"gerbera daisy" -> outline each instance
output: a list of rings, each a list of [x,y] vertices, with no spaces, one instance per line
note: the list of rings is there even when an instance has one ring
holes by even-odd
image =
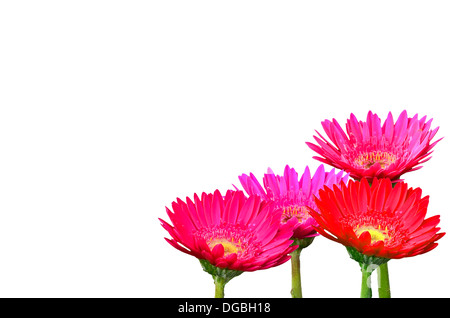
[[[173,212],[165,208],[173,226],[160,218],[162,227],[167,230],[171,237],[165,240],[174,247],[183,252],[199,259],[203,269],[213,276],[216,288],[216,297],[224,297],[224,286],[228,281],[246,271],[255,271],[269,268],[283,264],[290,259],[289,253],[297,247],[292,245],[292,226],[281,226],[279,221],[282,211],[275,211],[272,203],[263,201],[259,196],[254,195],[247,198],[242,191],[228,191],[224,197],[217,189],[213,194],[202,193],[201,198],[195,193],[193,202],[189,197],[185,202],[179,199],[172,203]]]
[[[342,180],[347,182],[349,176],[342,171],[335,173],[335,168],[329,172],[325,172],[324,165],[319,165],[312,178],[308,165],[305,169],[300,179],[295,169],[286,164],[283,175],[275,175],[272,169],[268,168],[268,172],[263,176],[263,187],[259,182],[255,176],[251,173],[249,175],[243,174],[238,177],[242,186],[248,195],[260,195],[264,200],[274,202],[275,207],[282,210],[280,222],[285,223],[291,219],[296,220],[294,228],[293,238],[300,239],[314,237],[318,235],[313,226],[316,224],[314,219],[309,215],[308,211],[309,207],[315,208],[314,197],[322,187],[326,185],[330,187],[334,184],[338,183]]]
[[[439,128],[431,129],[432,118],[427,121],[426,116],[419,119],[417,114],[409,119],[405,109],[395,122],[390,111],[382,126],[379,116],[369,111],[366,121],[359,121],[353,113],[347,121],[345,133],[336,119],[323,121],[322,126],[331,142],[327,141],[321,134],[316,131],[319,137],[313,136],[318,145],[308,142],[308,146],[322,157],[314,156],[315,159],[350,173],[351,177],[358,179],[365,177],[370,180],[374,178],[389,178],[393,180],[399,179],[402,174],[419,169],[420,165],[431,158],[432,149],[439,140],[431,143]]]
[[[242,174],[239,178],[241,184],[245,191],[250,195],[259,195],[265,200],[273,202],[276,208],[282,211],[280,223],[284,224],[289,221],[293,226],[293,238],[300,247],[291,254],[292,270],[292,289],[291,293],[293,297],[298,298],[302,296],[300,276],[300,263],[299,258],[301,250],[311,244],[315,236],[319,235],[314,227],[317,223],[309,214],[309,208],[315,208],[314,197],[324,185],[330,186],[341,181],[347,182],[349,176],[342,171],[335,173],[334,168],[329,172],[325,172],[324,166],[320,165],[312,178],[308,165],[300,179],[295,169],[286,165],[283,176],[275,175],[273,171],[269,168],[267,174],[264,174],[262,187],[256,178],[251,172],[250,175]]]
[[[380,179],[374,178],[371,187],[366,179],[356,181],[350,180],[347,186],[343,181],[339,187],[335,185],[331,188],[325,187],[315,199],[317,210],[309,212],[319,225],[316,229],[322,236],[345,245],[351,257],[359,262],[367,280],[370,275],[371,270],[391,259],[396,259],[413,256],[425,253],[435,248],[439,244],[435,243],[446,233],[438,233],[439,215],[425,219],[429,200],[429,196],[421,197],[423,191],[419,188],[409,188],[405,182],[398,182],[393,188],[390,178]],[[367,288],[363,292],[369,292]]]

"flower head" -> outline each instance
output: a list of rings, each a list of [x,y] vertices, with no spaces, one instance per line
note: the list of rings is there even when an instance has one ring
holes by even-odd
[[[371,180],[375,178],[389,178],[393,180],[399,179],[402,174],[419,169],[421,164],[430,159],[431,150],[440,139],[431,143],[439,128],[431,129],[432,119],[426,121],[426,116],[418,120],[418,114],[409,119],[405,109],[395,122],[390,111],[382,126],[379,116],[369,111],[366,122],[357,120],[353,113],[347,121],[345,133],[336,120],[331,121],[327,120],[323,121],[322,125],[331,142],[328,141],[316,131],[320,137],[313,136],[318,145],[307,142],[308,146],[322,157],[315,156],[313,158],[350,173],[351,177],[356,179],[367,178]]]
[[[317,236],[318,234],[313,226],[317,224],[309,214],[309,208],[315,208],[314,197],[324,185],[330,186],[341,181],[347,182],[349,176],[342,171],[336,174],[334,168],[329,172],[325,172],[324,166],[320,165],[312,178],[308,165],[299,181],[298,173],[287,165],[282,176],[274,174],[270,168],[263,178],[263,187],[251,172],[249,176],[245,174],[238,176],[242,186],[249,195],[259,195],[265,200],[273,202],[276,208],[282,211],[280,222],[283,224],[291,220],[294,227],[293,238],[302,239]]]
[[[173,212],[166,208],[167,213],[173,225],[159,218],[163,227],[170,234],[171,239],[166,238],[166,241],[179,250],[201,260],[205,260],[215,267],[214,271],[222,269],[237,271],[253,271],[268,268],[282,264],[290,259],[288,254],[296,247],[291,245],[292,229],[287,226],[281,227],[278,221],[282,212],[274,212],[273,204],[264,201],[258,196],[251,196],[247,198],[242,191],[228,191],[224,197],[217,189],[213,194],[202,193],[201,198],[195,193],[193,202],[189,197],[185,202],[179,199],[172,203]]]
[[[425,219],[429,200],[429,196],[421,197],[422,192],[420,188],[409,188],[405,182],[398,182],[393,188],[391,180],[386,178],[379,180],[375,178],[371,186],[366,178],[359,181],[350,180],[347,186],[341,181],[341,187],[333,186],[333,188],[325,187],[315,199],[318,210],[309,212],[318,223],[317,231],[324,236],[343,245],[354,249],[365,256],[371,256],[388,259],[395,259],[423,254],[438,246],[436,242],[446,233],[438,233],[439,215]]]

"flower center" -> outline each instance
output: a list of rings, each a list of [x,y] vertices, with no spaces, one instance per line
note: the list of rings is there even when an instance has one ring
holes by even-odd
[[[371,152],[365,152],[358,155],[354,161],[355,165],[363,168],[368,169],[375,164],[379,163],[382,169],[386,168],[397,160],[397,156],[389,152],[377,151],[373,151]]]
[[[283,207],[283,212],[281,222],[285,223],[290,219],[294,217],[301,223],[303,222],[310,217],[309,213],[308,212],[308,208],[305,206],[293,205],[289,205],[291,206],[287,206]]]
[[[344,218],[340,218],[339,222],[345,226],[351,228],[358,238],[366,231],[371,235],[371,244],[380,241],[384,241],[384,246],[390,248],[404,244],[407,232],[402,227],[402,221],[390,212],[381,212],[371,211],[364,215],[349,215]]]
[[[356,235],[359,237],[362,233],[368,231],[371,236],[371,243],[377,242],[379,241],[383,241],[390,238],[387,227],[383,230],[380,225],[376,228],[372,226],[363,226],[359,227],[359,224],[355,230],[354,230]]]
[[[221,244],[224,248],[224,255],[226,256],[230,254],[236,253],[238,257],[242,257],[255,255],[259,253],[261,244],[250,227],[233,224],[222,223],[209,228],[204,228],[197,231],[193,234],[195,238],[204,240],[211,250],[218,244]]]
[[[224,248],[224,255],[226,256],[233,253],[237,253],[241,251],[242,250],[240,246],[240,244],[236,244],[225,239],[212,239],[208,244],[208,246],[212,249],[218,244],[222,244],[222,245]]]

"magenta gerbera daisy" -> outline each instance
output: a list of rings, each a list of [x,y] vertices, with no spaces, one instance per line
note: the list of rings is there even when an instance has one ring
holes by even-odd
[[[213,276],[216,287],[216,297],[223,297],[223,290],[225,285],[229,280],[246,271],[255,271],[269,268],[283,264],[290,259],[289,253],[297,247],[292,245],[292,226],[281,226],[279,221],[282,211],[276,210],[273,203],[264,201],[261,197],[254,195],[247,198],[242,191],[227,191],[225,197],[217,190],[212,194],[202,193],[201,198],[194,193],[194,201],[187,197],[185,202],[179,199],[172,203],[173,212],[165,208],[173,226],[160,218],[161,224],[168,232],[172,238],[166,238],[167,242],[177,249],[199,259],[204,270]]]
[[[293,237],[300,240],[306,238],[314,237],[318,235],[313,226],[317,225],[314,219],[308,213],[308,207],[315,208],[314,195],[318,194],[319,189],[322,189],[326,185],[330,187],[335,183],[339,184],[341,180],[347,182],[349,176],[342,171],[335,173],[335,168],[329,172],[325,172],[324,166],[320,165],[317,169],[312,177],[308,166],[307,165],[300,179],[295,169],[286,165],[283,175],[275,175],[273,171],[269,168],[267,174],[263,175],[263,187],[251,172],[249,175],[243,174],[239,177],[240,183],[249,196],[255,194],[260,196],[265,200],[274,202],[275,207],[282,210],[280,222],[285,223],[291,219],[297,220],[295,221]]]
[[[319,235],[314,227],[318,224],[309,214],[309,209],[316,207],[314,200],[314,196],[326,185],[330,187],[334,184],[342,182],[347,182],[349,176],[342,171],[335,173],[334,168],[329,172],[325,172],[324,166],[320,165],[312,177],[308,165],[300,178],[294,168],[291,168],[287,165],[282,176],[274,174],[270,168],[263,178],[263,187],[251,172],[250,175],[242,174],[239,178],[241,184],[245,191],[250,195],[258,195],[268,201],[273,202],[278,211],[282,211],[281,216],[279,220],[281,224],[290,223],[293,227],[293,236],[295,243],[300,247],[291,253],[292,273],[292,287],[291,294],[293,298],[298,298],[302,297],[300,273],[300,251],[311,244],[315,236]]]
[[[383,124],[378,116],[369,110],[366,121],[359,121],[353,113],[348,120],[344,131],[335,119],[322,121],[322,126],[330,141],[329,141],[316,131],[319,137],[313,136],[318,145],[308,142],[308,146],[322,157],[314,156],[313,158],[342,170],[349,172],[351,176],[356,179],[366,178],[370,181],[374,178],[389,178],[393,180],[399,179],[402,174],[419,169],[420,165],[431,158],[432,149],[440,139],[431,143],[439,128],[431,129],[432,119],[428,120],[426,116],[419,119],[417,113],[413,118],[408,117],[405,109],[395,122],[390,111]]]

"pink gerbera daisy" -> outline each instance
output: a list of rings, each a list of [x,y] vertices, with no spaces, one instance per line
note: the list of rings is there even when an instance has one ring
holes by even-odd
[[[185,202],[179,199],[172,203],[173,212],[165,208],[173,226],[160,218],[162,226],[170,233],[171,239],[166,238],[167,242],[177,249],[199,259],[204,270],[213,275],[216,287],[216,297],[223,297],[224,286],[229,280],[245,271],[255,271],[269,268],[283,264],[290,259],[289,253],[297,247],[292,245],[292,226],[281,226],[279,221],[282,211],[275,210],[273,203],[264,201],[258,196],[254,195],[247,198],[243,192],[229,190],[224,197],[217,189],[213,194],[202,193],[201,198],[195,193],[193,202],[189,197]]]
[[[324,166],[320,165],[312,177],[309,169],[307,166],[299,181],[298,173],[287,165],[285,168],[283,176],[275,175],[270,168],[263,178],[263,187],[251,172],[249,176],[245,174],[238,176],[242,186],[249,195],[257,195],[268,201],[273,202],[278,211],[282,212],[278,221],[282,224],[288,223],[292,225],[294,241],[299,247],[291,253],[292,283],[292,287],[291,294],[293,298],[302,298],[302,293],[300,271],[300,251],[311,244],[315,236],[319,235],[314,227],[317,226],[317,222],[309,214],[310,208],[315,208],[314,197],[325,185],[331,187],[334,183],[347,182],[349,176],[342,171],[336,174],[334,168],[329,172],[325,172]]]
[[[334,168],[329,172],[325,172],[324,166],[320,165],[312,178],[308,165],[305,170],[300,179],[295,169],[286,165],[283,176],[275,175],[273,171],[269,168],[267,173],[263,176],[263,187],[251,172],[250,175],[242,174],[239,178],[241,184],[245,191],[250,195],[256,194],[260,196],[265,200],[274,202],[275,207],[282,210],[280,222],[285,223],[291,219],[297,220],[295,221],[293,237],[300,240],[306,238],[310,238],[318,235],[313,226],[317,225],[314,219],[308,213],[308,207],[315,208],[314,197],[324,185],[330,186],[341,181],[347,182],[349,176],[340,170],[336,175]]]
[[[431,143],[439,128],[431,129],[432,118],[427,121],[426,116],[419,119],[417,113],[414,117],[409,118],[405,109],[394,123],[391,111],[382,125],[379,116],[369,111],[366,121],[358,121],[353,113],[347,121],[346,133],[335,119],[322,121],[322,125],[331,142],[327,141],[321,134],[316,131],[319,137],[313,136],[318,145],[308,142],[308,146],[322,157],[314,156],[315,159],[350,173],[351,177],[358,179],[365,177],[370,181],[374,178],[389,178],[393,180],[399,179],[402,174],[419,169],[421,164],[430,159],[431,150],[440,139]]]

